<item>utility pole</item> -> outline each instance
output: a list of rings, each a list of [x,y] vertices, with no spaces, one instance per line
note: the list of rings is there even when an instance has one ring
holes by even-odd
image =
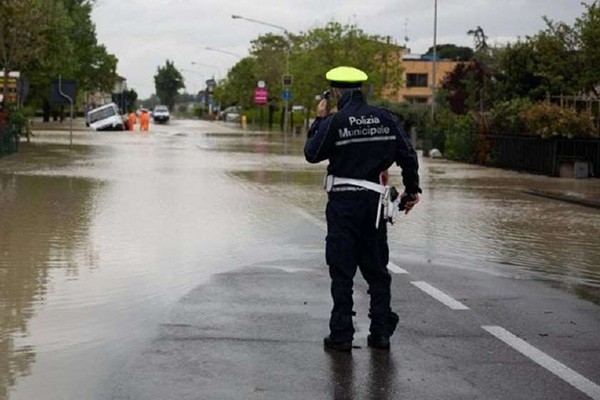
[[[437,18],[438,0],[434,0],[434,21],[433,44],[433,56],[432,87],[431,110],[431,119],[435,120],[436,102],[437,70]]]

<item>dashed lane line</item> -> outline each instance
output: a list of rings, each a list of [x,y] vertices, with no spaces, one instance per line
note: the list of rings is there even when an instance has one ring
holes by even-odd
[[[408,274],[408,271],[398,266],[397,265],[390,261],[387,266],[388,270],[394,273],[399,274]]]
[[[521,339],[500,326],[482,326],[483,329],[533,361],[559,377],[594,400],[600,400],[600,386],[589,380],[583,376]]]
[[[417,287],[435,299],[439,301],[453,310],[469,310],[469,308],[445,293],[434,287],[426,282],[422,281],[414,281],[410,283]]]

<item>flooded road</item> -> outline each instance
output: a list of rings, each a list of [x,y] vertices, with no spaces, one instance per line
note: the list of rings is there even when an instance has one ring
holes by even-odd
[[[0,159],[0,399],[76,399],[109,398],[114,373],[127,357],[138,350],[177,300],[215,274],[270,258],[270,253],[297,258],[304,249],[287,238],[273,237],[271,227],[285,225],[290,212],[305,214],[322,222],[326,198],[320,184],[325,165],[306,165],[302,155],[303,137],[235,132],[232,128],[207,122],[173,121],[170,125],[153,126],[149,134],[76,132],[74,150],[68,149],[68,134],[60,132],[41,133],[17,155]],[[524,195],[523,189],[558,191],[600,198],[600,181],[559,180],[436,160],[422,160],[423,201],[414,212],[390,229],[390,250],[398,259],[440,263],[454,267],[484,270],[496,274],[542,281],[600,305],[600,210]],[[391,172],[393,181],[401,181],[397,170]]]

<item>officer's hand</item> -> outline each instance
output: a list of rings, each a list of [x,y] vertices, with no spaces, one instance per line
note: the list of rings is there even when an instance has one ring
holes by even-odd
[[[316,112],[317,116],[322,118],[327,116],[328,114],[328,101],[324,99],[323,99],[318,103],[317,107],[317,111]]]
[[[404,211],[407,215],[418,202],[419,204],[420,198],[418,193],[414,194],[410,194],[404,193],[401,196],[401,203],[404,203]]]

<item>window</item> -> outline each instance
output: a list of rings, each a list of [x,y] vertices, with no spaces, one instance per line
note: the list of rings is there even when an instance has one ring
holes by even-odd
[[[96,111],[94,110],[89,112],[88,115],[89,122],[92,123],[111,117],[117,114],[115,108],[116,107],[111,106],[110,107],[102,108]]]
[[[410,88],[411,87],[428,87],[428,74],[422,74],[408,73],[406,76],[406,86]]]

